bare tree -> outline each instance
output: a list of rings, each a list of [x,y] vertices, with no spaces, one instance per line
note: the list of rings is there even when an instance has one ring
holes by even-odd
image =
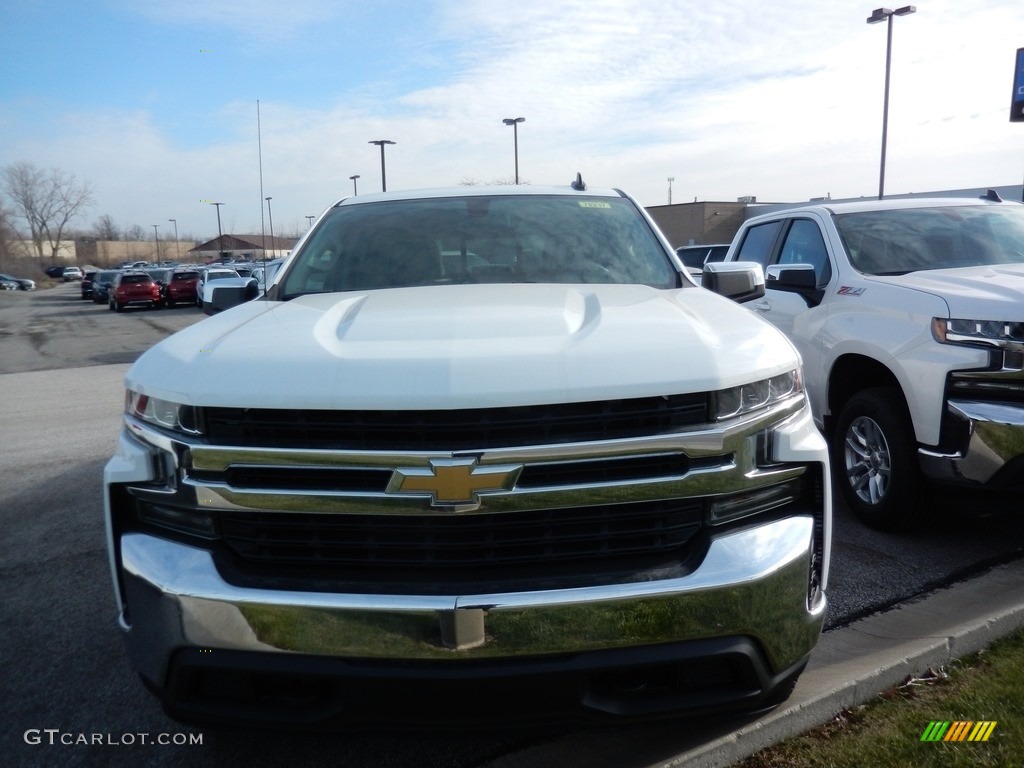
[[[463,186],[475,186],[483,184],[494,186],[517,185],[514,177],[505,177],[493,179],[484,183],[472,177],[464,177],[459,184]],[[519,182],[520,185],[527,185],[530,183],[521,179]]]
[[[137,224],[133,224],[125,230],[125,240],[132,241],[141,241],[146,237],[146,232],[142,226]]]
[[[13,243],[17,240],[17,234],[12,223],[13,217],[12,212],[0,205],[0,267],[6,270],[13,269],[15,256]]]
[[[55,258],[67,223],[93,202],[91,185],[86,183],[78,184],[73,174],[56,169],[45,170],[29,162],[20,162],[5,167],[3,171],[3,189],[15,207],[19,216],[26,220],[36,252],[41,261],[44,257],[44,247],[49,246],[51,258]]]
[[[120,240],[120,233],[117,226],[112,218],[109,214],[104,214],[94,223],[95,239],[102,241],[115,241]]]

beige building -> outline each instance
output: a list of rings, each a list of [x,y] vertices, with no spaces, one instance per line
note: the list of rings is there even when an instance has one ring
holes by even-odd
[[[698,202],[646,207],[646,209],[674,248],[689,245],[722,244],[730,243],[734,235],[747,216],[746,212],[751,202],[719,202],[704,201]]]

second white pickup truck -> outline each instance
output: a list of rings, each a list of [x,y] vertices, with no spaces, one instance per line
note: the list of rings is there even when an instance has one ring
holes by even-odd
[[[761,263],[766,273],[766,295],[745,304],[784,331],[802,354],[807,388],[816,420],[829,437],[839,486],[852,510],[867,523],[883,529],[908,528],[928,512],[921,480],[987,488],[1020,489],[1024,481],[1024,205],[1002,201],[991,192],[982,199],[912,199],[812,205],[764,214],[746,221],[734,239],[727,260]]]

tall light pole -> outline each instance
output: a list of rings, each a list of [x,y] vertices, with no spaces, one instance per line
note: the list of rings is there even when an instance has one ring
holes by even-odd
[[[871,24],[887,21],[887,39],[882,134],[878,200],[883,199],[884,193],[885,167],[886,161],[887,131],[890,79],[893,17],[908,15],[916,12],[916,6],[905,6],[894,10],[883,8],[875,9],[866,21]]]
[[[308,215],[304,217],[307,218],[308,222],[308,226],[311,227],[315,218],[317,218],[313,215]]]
[[[515,184],[519,185],[518,148],[518,141],[517,132],[519,123],[525,122],[525,117],[518,117],[516,118],[505,118],[501,121],[507,126],[512,126],[514,134],[514,152],[515,174]]]
[[[272,247],[272,251],[274,248],[274,237],[271,204],[272,197],[269,196],[265,198],[267,203],[270,231]]]
[[[675,180],[675,177],[667,177],[668,185],[668,204],[671,205],[672,203],[672,184]]]
[[[158,234],[158,224],[153,224],[155,225],[151,225],[154,229],[155,238],[156,246],[157,262],[161,261],[160,260],[160,244]]]
[[[357,197],[357,179],[361,177],[357,174],[349,177],[353,182],[353,195]],[[382,151],[383,153],[383,146]]]
[[[167,221],[174,223],[175,240],[176,248],[176,260],[180,260],[180,247],[178,237],[178,231],[176,219],[172,218]]]
[[[220,260],[223,254],[222,230],[221,225],[220,206],[225,204],[221,202],[214,202],[210,205],[216,206],[217,213],[218,229],[218,260]]]
[[[368,143],[377,145],[380,147],[381,161],[381,169],[382,191],[386,193],[386,180],[385,157],[385,145],[392,145],[397,143],[393,141],[381,139],[369,141]]]

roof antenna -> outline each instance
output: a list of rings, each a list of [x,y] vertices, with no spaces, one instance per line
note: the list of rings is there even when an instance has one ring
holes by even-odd
[[[580,172],[578,172],[575,180],[570,184],[571,188],[577,191],[586,191],[586,185],[583,181]]]
[[[988,189],[985,195],[981,195],[981,199],[990,201],[995,202],[1004,202],[996,190],[992,189]]]

